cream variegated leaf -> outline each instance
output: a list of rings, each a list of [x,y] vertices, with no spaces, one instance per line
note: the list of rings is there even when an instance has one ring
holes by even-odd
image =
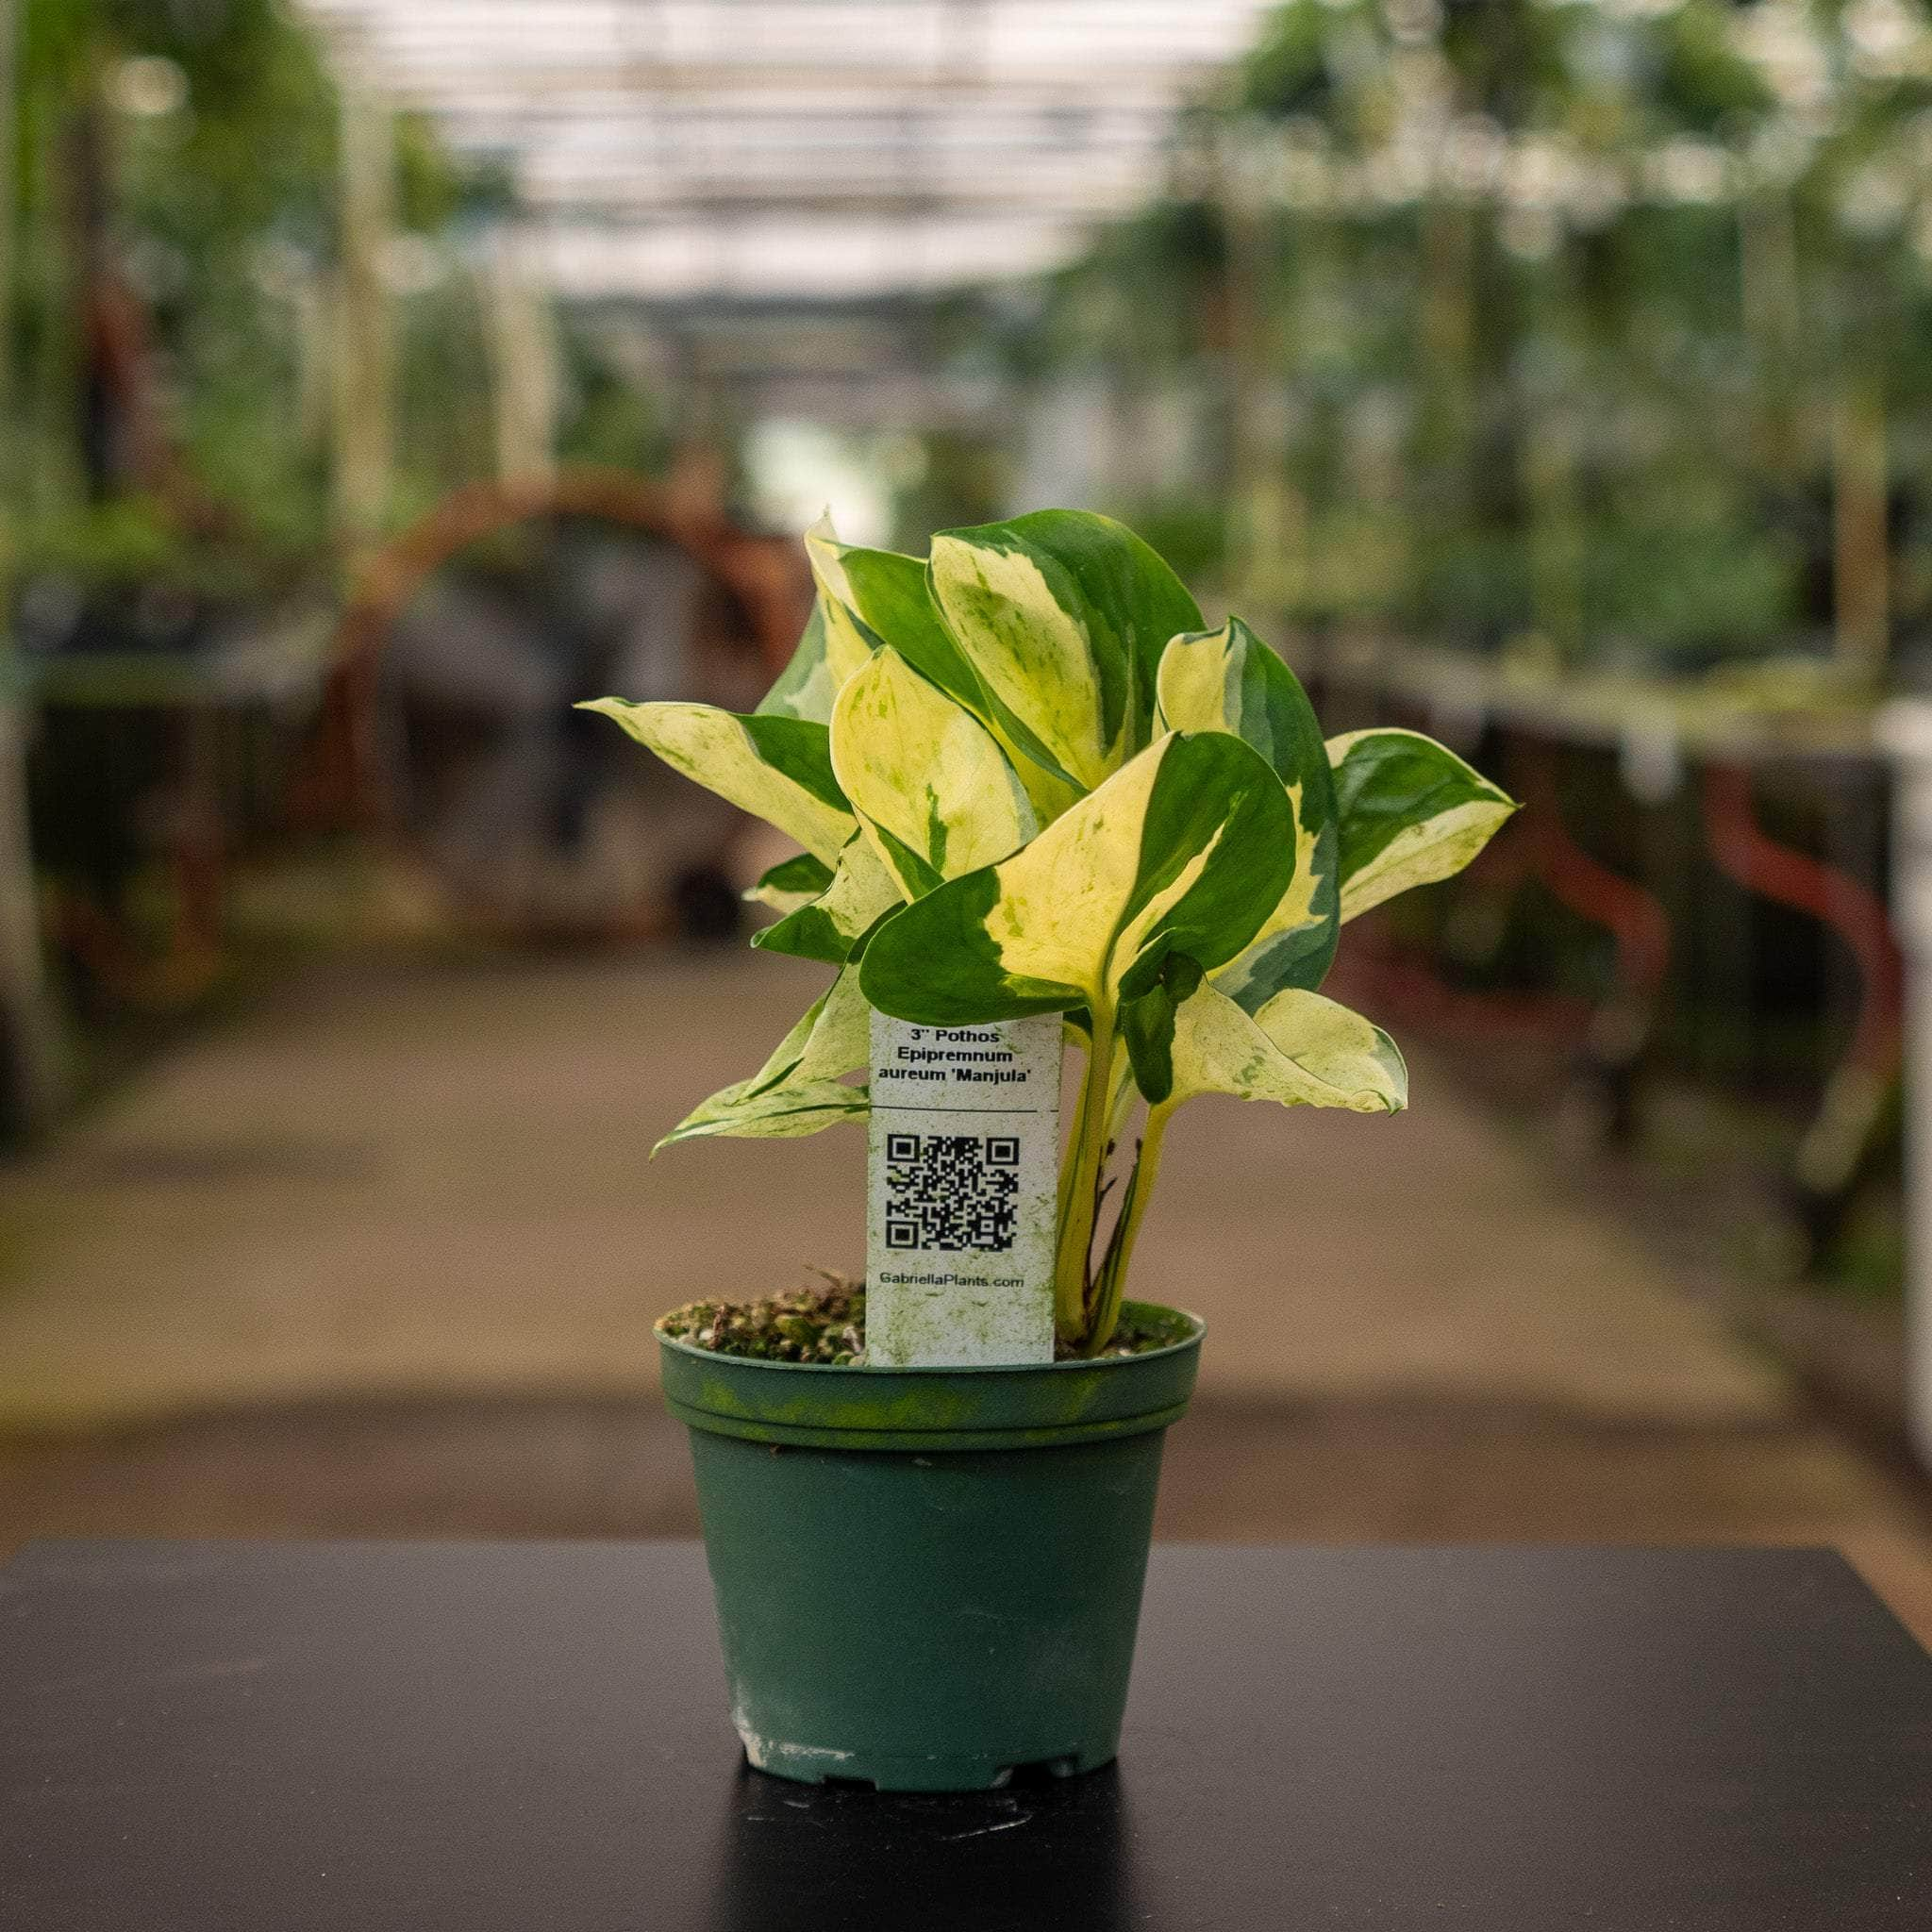
[[[1035,834],[1037,823],[1025,791],[998,743],[976,717],[912,668],[895,650],[883,648],[845,685],[830,725],[833,767],[867,837],[908,900],[922,895],[944,881],[1008,857]]]
[[[805,719],[776,714],[736,714],[698,703],[638,702],[605,697],[576,707],[606,715],[675,769],[788,835],[818,859],[831,866],[858,827],[832,773],[827,726]]]
[[[807,548],[820,590],[820,601],[839,633],[840,663],[853,675],[862,661],[858,653],[891,646],[923,675],[980,720],[994,736],[1025,788],[1039,819],[1049,820],[1078,797],[1080,789],[1024,752],[946,625],[931,592],[927,564],[914,558],[840,543],[825,518],[808,534]]]
[[[807,552],[826,616],[839,688],[861,670],[874,652],[889,645],[941,690],[971,709],[979,710],[984,703],[975,675],[960,652],[931,598],[924,561],[906,555],[841,543],[824,517],[807,533]]]
[[[1172,1050],[1174,1085],[1167,1105],[1202,1093],[1218,1092],[1290,1106],[1316,1106],[1370,1113],[1397,1111],[1407,1106],[1407,1074],[1400,1054],[1388,1035],[1353,1010],[1314,992],[1291,988],[1276,994],[1252,1015],[1211,985],[1204,985],[1176,1008]]]
[[[815,602],[799,642],[787,665],[756,708],[757,714],[788,716],[827,724],[838,688],[827,655],[827,630],[824,599],[820,596]]]
[[[1341,916],[1344,923],[1400,892],[1453,876],[1472,861],[1518,808],[1515,801],[1443,745],[1414,730],[1375,727],[1329,739],[1327,749],[1334,774],[1340,831]]]
[[[1154,676],[1169,638],[1201,626],[1199,609],[1174,574],[1144,542],[1112,520],[1087,512],[1052,510],[935,536],[929,566],[933,597],[985,693],[995,724],[1027,758],[1081,791],[1091,791],[1148,744],[1156,734]]]
[[[823,516],[805,532],[805,546],[824,623],[824,651],[834,700],[847,679],[861,668],[876,646],[853,608],[853,596],[844,563],[847,547],[838,541],[828,515]]]
[[[1174,951],[1213,968],[1240,952],[1284,890],[1292,861],[1292,835],[1285,792],[1266,764],[1238,739],[1213,733],[1162,738],[1010,858],[949,881],[884,922],[871,941],[861,969],[867,996],[882,1010],[923,1024],[971,1024],[1085,1007],[1112,1012],[1127,974]]]
[[[870,1050],[870,1015],[854,969],[847,967],[787,1036],[758,1073],[710,1096],[658,1142],[658,1147],[700,1137],[795,1138],[815,1133],[844,1119],[863,1118],[870,1109],[865,1087],[846,1084],[848,1076],[867,1067]]]
[[[746,902],[764,905],[782,917],[817,900],[833,884],[833,870],[809,854],[802,853],[773,866],[741,895]]]
[[[863,834],[857,832],[844,847],[825,891],[752,936],[754,947],[843,965],[858,941],[883,915],[901,905],[907,896]]]
[[[1321,730],[1308,698],[1290,667],[1239,619],[1231,619],[1220,630],[1181,635],[1170,641],[1158,666],[1158,691],[1162,722],[1172,729],[1229,731],[1255,748],[1280,776],[1294,813],[1295,872],[1281,900],[1243,953],[1216,975],[1216,985],[1252,1012],[1285,987],[1318,988],[1332,962],[1340,933],[1339,854],[1333,780]]]

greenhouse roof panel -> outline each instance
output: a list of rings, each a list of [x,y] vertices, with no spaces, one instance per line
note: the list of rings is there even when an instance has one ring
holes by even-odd
[[[1250,42],[1268,0],[306,0],[351,81],[434,118],[457,149],[504,159],[564,291],[685,302],[713,295],[816,301],[923,291],[1051,266],[1097,221],[1131,208],[1159,187],[1175,109]]]

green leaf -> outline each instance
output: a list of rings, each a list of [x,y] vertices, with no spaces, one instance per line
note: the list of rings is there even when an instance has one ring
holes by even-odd
[[[1292,866],[1292,832],[1286,792],[1265,762],[1240,740],[1221,734],[1168,735],[1141,754],[1007,860],[955,878],[885,921],[872,939],[861,968],[865,995],[879,1009],[911,1022],[938,1024],[975,1024],[1084,1007],[1112,1015],[1123,977],[1143,955],[1184,954],[1209,970],[1239,954],[1283,893]]]
[[[674,768],[740,808],[775,826],[825,864],[832,866],[858,826],[832,772],[827,726],[806,719],[775,714],[734,714],[708,706],[674,702],[636,703],[609,696],[575,707],[608,716]]]
[[[1165,985],[1157,983],[1148,992],[1123,1002],[1120,1027],[1134,1076],[1134,1084],[1152,1106],[1168,1099],[1174,1085],[1173,1047],[1175,1023],[1175,1006]]]
[[[1358,1014],[1317,993],[1292,988],[1279,992],[1252,1015],[1209,984],[1178,1007],[1172,1043],[1173,1083],[1167,1105],[1208,1092],[1371,1113],[1398,1111],[1407,1106],[1407,1074],[1400,1054],[1388,1035]]]
[[[1450,750],[1419,732],[1377,727],[1339,736],[1328,742],[1340,820],[1341,915],[1344,923],[1406,889],[1448,878],[1469,864],[1519,806]]]
[[[758,1073],[710,1096],[658,1142],[658,1147],[704,1137],[795,1138],[814,1133],[841,1120],[864,1117],[870,1109],[866,1089],[844,1084],[844,1077],[868,1066],[870,1051],[870,1016],[854,970],[846,968],[791,1030]]]
[[[874,847],[908,899],[920,897],[946,879],[1005,858],[1033,836],[1038,826],[1025,791],[998,743],[972,713],[919,674],[892,648],[882,648],[841,691],[831,724],[831,757],[840,783]]]
[[[806,534],[806,548],[836,652],[840,691],[878,649],[890,645],[935,684],[970,708],[978,709],[983,701],[976,677],[932,603],[924,560],[905,555],[840,543],[824,517]]]
[[[855,834],[845,846],[825,891],[752,936],[753,947],[843,965],[857,944],[883,915],[902,905],[905,896],[862,834]]]
[[[1160,654],[1174,634],[1202,628],[1200,610],[1170,568],[1137,536],[1110,519],[1084,511],[1049,510],[935,536],[929,568],[933,597],[974,671],[999,724],[1027,757],[1081,791],[1091,791],[1147,745],[1155,730],[1155,682]]]
[[[827,724],[838,689],[827,658],[827,634],[824,600],[817,597],[800,641],[789,662],[756,708],[758,714],[790,716]]]
[[[1339,833],[1333,779],[1319,723],[1302,686],[1290,667],[1240,620],[1231,618],[1220,630],[1181,635],[1170,641],[1159,664],[1158,693],[1163,722],[1174,730],[1224,730],[1241,738],[1265,758],[1283,782],[1296,819],[1295,873],[1283,897],[1243,954],[1216,976],[1216,985],[1252,1012],[1287,986],[1313,990],[1323,982],[1335,956],[1341,926]]]
[[[1198,961],[1184,954],[1168,951],[1158,958],[1157,972],[1147,975],[1141,971],[1153,956],[1152,949],[1143,949],[1139,961],[1123,978],[1120,1029],[1134,1076],[1133,1084],[1152,1106],[1166,1100],[1173,1089],[1173,1047],[1176,1009],[1202,985],[1204,973]],[[1120,1120],[1114,1120],[1109,1138],[1118,1138]]]
[[[834,876],[832,869],[809,854],[801,853],[768,869],[741,896],[749,902],[766,905],[784,916],[820,897],[831,884]]]

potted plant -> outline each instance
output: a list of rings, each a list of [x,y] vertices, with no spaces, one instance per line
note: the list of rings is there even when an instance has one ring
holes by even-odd
[[[1406,1105],[1405,1068],[1386,1033],[1319,992],[1345,921],[1400,891],[1458,871],[1515,808],[1509,798],[1445,748],[1409,730],[1370,729],[1326,741],[1292,671],[1238,619],[1209,629],[1179,579],[1140,538],[1093,513],[1051,510],[935,536],[928,560],[841,544],[823,523],[807,536],[818,601],[797,655],[753,715],[680,703],[593,703],[671,765],[787,834],[804,848],[752,889],[781,915],[753,943],[824,961],[837,976],[759,1070],[704,1102],[666,1137],[797,1136],[864,1115],[873,1011],[929,1028],[974,1028],[1052,1014],[1082,1059],[1058,1188],[1051,1260],[1055,1358],[998,1367],[884,1367],[867,1364],[860,1293],[681,1311],[658,1324],[666,1398],[690,1429],[736,1724],[753,1764],[791,1776],[935,1790],[995,1786],[1023,1766],[1081,1771],[1114,1757],[1134,1641],[1163,1434],[1190,1398],[1203,1328],[1191,1314],[1123,1296],[1173,1113],[1204,1091],[1378,1113]]]

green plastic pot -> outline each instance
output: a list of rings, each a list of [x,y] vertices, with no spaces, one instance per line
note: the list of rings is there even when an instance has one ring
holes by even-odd
[[[1191,1314],[1129,1303],[1124,1317],[1160,1324],[1175,1339],[1137,1356],[996,1368],[883,1369],[791,1364],[729,1357],[660,1335],[664,1393],[672,1413],[688,1424],[734,1723],[754,1766],[795,1780],[864,1782],[885,1790],[959,1790],[999,1787],[1023,1769],[1070,1775],[1115,1758],[1135,1641],[1165,1429],[1184,1412],[1194,1383],[1204,1324]]]

